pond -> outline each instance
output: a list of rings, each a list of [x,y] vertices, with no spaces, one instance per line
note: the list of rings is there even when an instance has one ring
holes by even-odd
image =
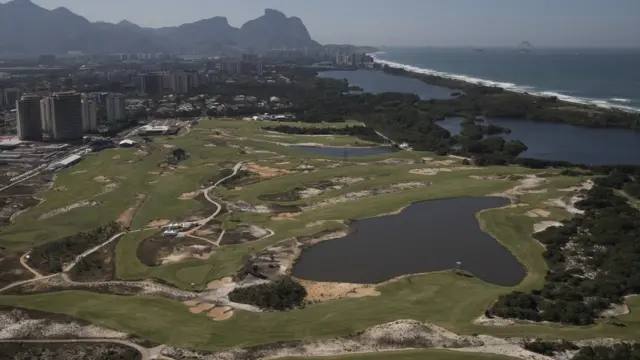
[[[576,163],[597,165],[616,164],[640,164],[640,133],[626,129],[616,129],[610,128],[602,129],[588,128],[559,123],[536,122],[522,119],[486,119],[485,123],[489,123],[505,127],[513,131],[509,134],[501,134],[506,139],[521,140],[529,149],[519,156],[523,157],[550,160],[561,160]],[[454,135],[458,134],[461,130],[460,123],[464,120],[460,118],[449,118],[437,123]]]
[[[517,259],[495,239],[481,230],[475,215],[485,209],[501,207],[510,204],[507,199],[495,197],[468,197],[427,201],[414,204],[403,210],[400,214],[360,220],[352,225],[354,232],[343,238],[323,242],[304,250],[293,270],[293,276],[307,280],[375,284],[403,275],[455,269],[460,261],[462,269],[485,281],[502,286],[512,286],[520,284],[527,272]]]
[[[417,79],[408,77],[397,76],[385,73],[381,71],[365,70],[351,70],[349,71],[332,71],[320,72],[318,76],[321,77],[337,79],[347,79],[350,85],[358,86],[366,92],[377,93],[389,92],[412,93],[418,95],[422,100],[437,99],[451,99],[455,97],[451,95],[457,91],[443,87],[427,84]]]
[[[289,146],[289,148],[312,153],[319,155],[346,158],[363,157],[382,154],[392,153],[396,151],[389,147],[331,147],[309,146]]]

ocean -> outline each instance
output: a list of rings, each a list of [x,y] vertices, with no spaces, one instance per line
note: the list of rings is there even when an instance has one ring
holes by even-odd
[[[515,49],[427,48],[401,48],[389,47],[371,55],[379,62],[417,72],[432,74],[470,82],[498,86],[514,91],[530,93],[545,96],[555,96],[562,100],[576,103],[589,104],[628,111],[640,111],[640,49],[535,49],[528,53],[518,53]]]

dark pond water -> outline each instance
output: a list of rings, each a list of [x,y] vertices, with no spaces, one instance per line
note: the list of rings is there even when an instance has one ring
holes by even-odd
[[[289,148],[297,150],[309,152],[325,156],[342,157],[346,157],[350,158],[355,157],[362,157],[374,155],[385,154],[394,152],[393,148],[387,147],[327,147],[305,146],[289,146]]]
[[[449,99],[454,98],[450,95],[457,90],[455,90],[427,84],[419,80],[413,78],[396,76],[385,73],[381,71],[363,70],[355,70],[351,71],[328,71],[319,73],[319,77],[339,79],[347,79],[350,85],[354,85],[363,89],[364,91],[374,93],[393,92],[412,93],[418,95],[422,100],[435,99]]]
[[[353,225],[355,232],[343,238],[320,243],[304,251],[293,269],[293,275],[302,279],[321,281],[361,283],[379,283],[403,275],[455,269],[458,261],[462,262],[462,268],[480,279],[497,285],[512,286],[519,284],[526,275],[525,269],[513,255],[496,240],[481,230],[475,216],[481,210],[505,206],[509,203],[506,199],[494,197],[468,197],[427,201],[412,205],[399,214],[356,221]]]
[[[528,146],[528,150],[520,156],[525,157],[549,160],[562,160],[577,163],[601,165],[608,164],[640,164],[640,132],[623,129],[599,129],[579,127],[566,124],[536,122],[528,120],[487,119],[486,122],[512,129],[512,133],[501,135],[506,139],[520,140]],[[450,118],[437,123],[448,130],[454,135],[460,133],[462,118]]]

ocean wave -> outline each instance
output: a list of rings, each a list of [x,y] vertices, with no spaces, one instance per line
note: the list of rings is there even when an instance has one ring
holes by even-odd
[[[629,103],[633,100],[630,99],[624,98],[610,98],[609,101],[617,102],[622,103]]]
[[[607,100],[572,96],[553,91],[540,91],[530,86],[517,85],[513,83],[495,81],[459,74],[438,71],[436,70],[423,68],[381,59],[377,56],[384,54],[384,51],[368,54],[373,57],[375,62],[392,67],[403,69],[410,72],[447,78],[474,84],[495,87],[500,87],[511,92],[522,93],[543,97],[555,97],[561,101],[578,104],[595,106],[600,108],[613,109],[629,112],[640,112],[640,108],[631,106],[621,105],[618,103],[630,103],[631,99],[619,98],[611,98]]]

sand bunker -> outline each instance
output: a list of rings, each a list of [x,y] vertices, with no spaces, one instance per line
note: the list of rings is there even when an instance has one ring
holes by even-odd
[[[112,181],[108,178],[104,176],[97,176],[93,178],[93,180],[98,182],[105,183],[111,182]]]
[[[184,193],[177,199],[184,200],[191,200],[197,197],[200,193],[200,191],[196,191],[194,192]]]
[[[281,213],[276,216],[272,217],[271,216],[271,220],[278,221],[291,220],[295,220],[295,218],[300,214],[298,213]]]
[[[538,177],[535,175],[527,175],[519,181],[518,185],[502,193],[492,194],[489,196],[496,196],[505,197],[511,199],[516,199],[520,196],[530,193],[538,193],[541,191],[536,191],[531,189],[538,187],[547,182],[547,180],[543,178]],[[545,188],[542,192],[546,191]]]
[[[146,194],[139,194],[136,196],[136,200],[135,204],[120,214],[116,222],[124,228],[128,228],[131,224],[135,215],[142,204],[146,198]]]
[[[584,214],[584,211],[577,208],[574,206],[580,201],[584,198],[580,196],[574,196],[568,199],[562,198],[552,199],[546,202],[546,204],[556,207],[564,208],[568,212],[572,214]]]
[[[541,218],[546,218],[550,216],[550,212],[542,209],[534,209],[526,212],[525,215],[532,218],[543,217]]]
[[[545,221],[538,223],[534,224],[534,233],[538,233],[544,231],[549,228],[552,227],[560,227],[564,225],[560,222],[554,221]]]
[[[284,169],[274,168],[258,165],[254,163],[247,163],[242,168],[248,171],[257,174],[261,177],[268,178],[286,175],[293,173],[294,172]]]
[[[203,302],[195,306],[189,308],[189,311],[194,314],[199,314],[205,311],[208,311],[215,307],[215,305],[209,303]]]
[[[233,310],[231,307],[225,306],[223,307],[217,307],[209,311],[207,315],[212,318],[216,321],[221,321],[226,320],[232,317],[233,315]]]
[[[38,220],[41,220],[53,217],[70,211],[77,208],[99,206],[101,203],[97,201],[84,200],[67,206],[65,207],[59,208],[44,214],[39,217]]]
[[[455,160],[435,160],[429,157],[425,157],[421,159],[423,163],[432,165],[445,166],[451,165],[458,162]]]
[[[147,227],[152,228],[163,227],[169,225],[171,222],[171,220],[167,220],[163,219],[164,220],[155,220],[150,222],[147,226]]]
[[[476,167],[449,167],[447,168],[431,168],[413,169],[409,171],[411,174],[431,176],[436,175],[440,172],[452,172],[456,171],[475,170],[480,169]]]
[[[587,181],[582,183],[580,186],[572,187],[561,189],[558,191],[567,192],[576,192],[584,190],[589,190],[593,188],[594,184],[594,183],[591,179]]]
[[[71,173],[71,175],[75,175],[85,173],[88,171],[86,170],[78,170],[80,171],[75,171]]]
[[[306,280],[299,280],[300,284],[304,286],[307,291],[307,295],[306,300],[313,302],[320,302],[337,299],[342,299],[346,297],[356,297],[379,296],[380,292],[376,290],[373,285],[327,282],[318,282]]]
[[[210,282],[207,286],[207,289],[212,290],[221,288],[225,286],[233,283],[233,279],[230,277],[224,277],[224,278]]]
[[[184,301],[183,304],[187,306],[192,307],[197,306],[200,302],[201,301],[193,300],[187,300],[189,301]]]

